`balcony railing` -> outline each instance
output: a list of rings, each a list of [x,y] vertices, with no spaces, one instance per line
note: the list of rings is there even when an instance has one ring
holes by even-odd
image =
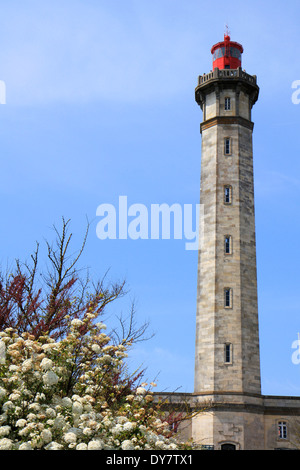
[[[250,75],[240,68],[240,67],[236,69],[221,69],[215,68],[214,70],[207,74],[200,75],[198,78],[198,85],[204,84],[204,83],[214,79],[223,78],[233,79],[232,78],[247,80],[246,81],[254,85],[256,85],[256,75]]]

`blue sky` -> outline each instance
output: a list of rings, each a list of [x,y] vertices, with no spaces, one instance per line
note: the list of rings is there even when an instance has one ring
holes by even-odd
[[[112,280],[126,278],[130,291],[126,300],[115,305],[110,314],[129,311],[131,300],[135,300],[139,321],[150,321],[150,330],[156,333],[152,340],[136,346],[130,359],[133,367],[141,363],[146,366],[149,380],[156,379],[160,390],[193,392],[196,296],[197,252],[185,250],[185,240],[99,240],[96,235],[96,208],[103,203],[118,204],[119,195],[126,195],[129,204],[199,204],[200,185],[201,137],[198,129],[203,116],[193,97],[198,75],[211,71],[211,46],[222,39],[227,22],[233,39],[244,46],[243,67],[248,73],[257,75],[261,95],[253,110],[258,283],[262,382],[262,393],[276,395],[300,395],[300,366],[292,363],[292,344],[300,330],[299,266],[300,146],[300,106],[292,103],[292,81],[300,79],[299,40],[299,4],[295,1],[283,2],[206,2],[198,0],[86,0],[0,1],[0,79],[6,83],[6,105],[0,105],[1,201],[0,260],[4,266],[16,258],[27,259],[37,241],[52,237],[51,225],[59,225],[62,216],[71,219],[75,242],[79,243],[85,231],[86,217],[93,222],[83,260],[96,280],[108,269]]]

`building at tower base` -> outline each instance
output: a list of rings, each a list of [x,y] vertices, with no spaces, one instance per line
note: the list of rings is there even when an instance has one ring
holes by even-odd
[[[195,443],[195,448],[215,450],[300,450],[300,397],[276,396],[261,395],[257,396],[244,396],[237,394],[226,395],[222,394],[209,395],[205,396],[192,393],[156,393],[155,398],[167,412],[178,413],[181,418],[177,431],[178,440],[185,442],[189,441]]]

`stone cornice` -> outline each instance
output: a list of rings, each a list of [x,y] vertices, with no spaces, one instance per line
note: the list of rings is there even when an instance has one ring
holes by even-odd
[[[239,412],[245,411],[269,415],[285,415],[294,416],[299,414],[300,400],[300,396],[272,396],[239,392],[231,392],[222,391],[218,392],[182,393],[154,392],[155,402],[162,401],[165,408],[175,409],[183,405],[187,411],[188,408],[195,410],[203,405],[211,410]],[[236,400],[239,396],[241,400]]]
[[[254,124],[253,122],[240,116],[217,116],[202,122],[200,125],[200,131],[202,134],[202,131],[209,128],[219,124],[236,124],[241,125],[251,130],[253,130]]]

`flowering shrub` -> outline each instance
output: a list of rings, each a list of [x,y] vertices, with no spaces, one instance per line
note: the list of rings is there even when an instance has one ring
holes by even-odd
[[[42,335],[37,338],[24,331],[20,336],[14,328],[8,328],[0,333],[0,450],[28,450],[35,449],[58,450],[89,450],[112,449],[120,450],[177,449],[177,444],[168,437],[168,425],[161,420],[152,402],[153,398],[152,393],[146,390],[145,383],[132,389],[129,379],[123,378],[122,371],[128,345],[125,341],[115,346],[104,332],[106,326],[102,323],[91,324],[95,316],[90,313],[82,320],[71,320],[68,334],[61,341],[56,341],[48,335]]]

